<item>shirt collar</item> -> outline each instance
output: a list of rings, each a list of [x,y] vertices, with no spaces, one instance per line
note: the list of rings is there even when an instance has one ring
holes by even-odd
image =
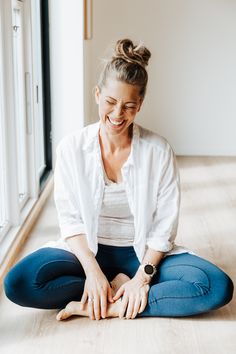
[[[85,150],[89,149],[93,150],[94,148],[94,144],[95,142],[98,148],[99,144],[99,136],[98,136],[100,125],[100,119],[99,121],[95,123],[88,126],[88,134],[86,143],[83,148]],[[138,124],[134,122],[133,123],[133,131],[131,147],[131,151],[129,156],[123,167],[128,165],[129,163],[133,164],[133,153],[139,142],[140,132],[140,128]]]

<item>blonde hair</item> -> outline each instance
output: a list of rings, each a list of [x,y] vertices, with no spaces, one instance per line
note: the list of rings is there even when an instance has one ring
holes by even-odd
[[[140,91],[139,93],[142,98],[146,97],[145,96],[148,79],[148,75],[146,69],[146,67],[151,56],[150,51],[144,46],[140,43],[136,47],[130,39],[122,39],[117,41],[111,58],[104,60],[105,64],[101,72],[98,82],[98,86],[101,91],[106,84],[107,80],[111,77],[113,77],[120,81],[133,85],[136,85],[140,87]]]

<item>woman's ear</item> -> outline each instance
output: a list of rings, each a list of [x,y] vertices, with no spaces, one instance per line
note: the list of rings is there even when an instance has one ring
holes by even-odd
[[[143,98],[140,98],[139,106],[137,110],[137,112],[139,112],[141,108],[142,104],[144,100]]]
[[[99,100],[100,90],[98,86],[95,86],[95,100],[97,104],[99,104]]]

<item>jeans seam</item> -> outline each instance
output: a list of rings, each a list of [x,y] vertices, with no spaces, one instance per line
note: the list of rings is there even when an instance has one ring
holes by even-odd
[[[168,297],[170,296],[163,297],[160,299],[155,299],[151,301],[148,302],[149,306],[150,305],[159,301],[167,299],[185,299],[194,298],[207,295],[210,293],[205,293],[203,294],[195,295],[191,296],[179,297]]]
[[[150,305],[157,302],[161,300],[168,299],[186,299],[193,298],[201,296],[208,295],[211,289],[211,285],[210,280],[208,275],[205,271],[198,267],[193,265],[185,264],[177,264],[179,265],[174,265],[163,267],[163,269],[166,268],[166,269],[168,268],[180,266],[190,266],[198,269],[202,271],[206,276],[208,280],[208,285],[209,283],[208,290],[210,290],[206,293],[201,294],[197,295],[190,296],[184,297],[177,297],[171,296],[163,297],[160,299],[155,299],[151,301],[148,301],[149,306]],[[189,283],[194,285],[197,282],[193,283],[195,282],[186,281]],[[153,286],[156,285],[155,283]],[[177,279],[172,279],[175,280]],[[151,288],[150,289],[151,291]]]
[[[201,270],[206,276],[207,277],[209,286],[208,287],[210,291],[211,287],[211,284],[208,274],[202,269],[196,266],[187,264],[177,264],[179,265],[174,265],[163,267],[163,269],[166,268],[175,267],[182,266],[186,266],[196,268],[199,270]],[[189,282],[189,283],[194,284],[194,283]]]

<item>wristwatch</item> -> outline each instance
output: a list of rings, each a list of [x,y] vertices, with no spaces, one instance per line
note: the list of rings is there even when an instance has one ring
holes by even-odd
[[[150,276],[152,278],[157,272],[157,267],[151,263],[149,262],[147,263],[141,264],[139,267],[145,274]]]

